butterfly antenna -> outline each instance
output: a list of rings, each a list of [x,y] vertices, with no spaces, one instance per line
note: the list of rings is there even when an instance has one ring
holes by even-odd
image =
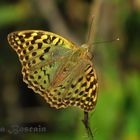
[[[88,112],[84,111],[84,119],[82,121],[84,125],[87,132],[88,136],[90,139],[91,140],[93,140],[93,134],[89,125],[89,116]]]
[[[90,47],[92,45],[92,41],[94,33],[93,28],[94,24],[94,20],[95,18],[96,17],[92,16],[91,20],[88,31],[87,41],[86,44]]]
[[[91,43],[95,45],[97,44],[108,43],[109,43],[121,40],[117,37],[115,37],[115,38],[111,40],[102,41],[98,42],[100,41],[96,42]]]

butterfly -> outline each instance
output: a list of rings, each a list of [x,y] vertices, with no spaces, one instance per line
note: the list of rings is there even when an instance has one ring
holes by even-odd
[[[18,31],[8,34],[8,41],[10,45],[16,52],[18,56],[22,66],[23,81],[36,93],[40,94],[49,103],[51,107],[60,108],[65,108],[71,106],[77,106],[87,112],[93,110],[96,104],[97,100],[97,91],[98,85],[96,73],[93,64],[91,60],[91,55],[89,51],[89,46],[86,44],[79,46],[64,38],[54,33],[46,31],[38,30],[24,30],[22,31]]]

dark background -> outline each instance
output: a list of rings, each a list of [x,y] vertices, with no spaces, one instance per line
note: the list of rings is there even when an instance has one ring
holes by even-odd
[[[91,17],[94,16],[94,38],[92,38],[94,44],[92,53],[94,57],[93,62],[97,72],[99,81],[98,100],[94,113],[90,113],[90,123],[92,131],[93,131],[95,140],[140,140],[140,72],[140,61],[139,57],[140,53],[140,0],[129,0],[125,1],[119,0],[70,0],[1,0],[0,3],[0,140],[12,140],[10,139],[28,140],[32,139],[37,140],[84,140],[88,139],[83,125],[81,121],[83,117],[83,111],[75,107],[57,110],[49,107],[49,106],[42,97],[35,93],[30,89],[28,89],[26,84],[22,81],[21,66],[16,54],[8,44],[7,39],[7,34],[13,31],[29,29],[41,29],[53,32],[59,34],[80,45],[86,42],[86,37]],[[30,133],[28,128],[45,128],[45,132],[33,132],[33,129]],[[28,132],[24,132],[20,129],[25,129],[26,126]],[[112,42],[110,41],[118,38],[121,40]],[[108,43],[96,43],[96,42],[108,41]],[[14,131],[15,126],[18,127],[18,132]]]

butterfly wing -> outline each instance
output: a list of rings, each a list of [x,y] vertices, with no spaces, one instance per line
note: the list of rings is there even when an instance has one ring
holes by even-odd
[[[98,85],[95,71],[90,60],[83,58],[82,60],[79,56],[73,57],[75,53],[79,48],[74,44],[60,36],[50,32],[37,30],[29,30],[25,31],[14,32],[8,35],[8,39],[9,43],[12,47],[17,53],[19,57],[22,67],[23,80],[28,84],[28,87],[34,90],[34,92],[38,93],[45,98],[48,103],[53,107],[59,108],[71,106],[78,106],[86,111],[89,111],[93,109],[96,103],[97,96],[96,91]]]
[[[97,80],[96,73],[90,60],[82,59],[80,58],[74,66],[69,69],[70,72],[69,72],[68,76],[55,87],[54,87],[48,91],[53,95],[51,95],[53,100],[52,102],[57,105],[57,109],[58,108],[62,107],[61,104],[62,102],[64,107],[73,106],[78,106],[85,111],[89,111],[93,110],[96,104],[97,98],[97,89],[98,85]]]
[[[46,100],[51,104],[52,104],[52,100],[50,94],[47,90],[53,80],[58,69],[62,65],[67,61],[68,56],[71,56],[72,52],[77,48],[75,44],[74,44],[62,37],[53,33],[45,31],[35,30],[28,30],[24,31],[19,31],[11,33],[8,36],[8,42],[17,53],[20,61],[22,65],[22,69],[23,79],[28,85],[28,87],[33,89],[36,92],[43,96],[45,96]]]
[[[78,74],[79,72],[79,76],[75,76],[75,77],[69,87],[69,91],[66,95],[64,99],[64,100],[66,103],[68,102],[70,106],[78,106],[85,111],[89,111],[93,110],[96,104],[97,100],[97,90],[98,86],[96,74],[95,69],[93,67],[92,63],[88,60],[82,60],[84,64],[80,66],[80,72],[78,68],[77,71]],[[69,94],[72,93],[71,95]]]

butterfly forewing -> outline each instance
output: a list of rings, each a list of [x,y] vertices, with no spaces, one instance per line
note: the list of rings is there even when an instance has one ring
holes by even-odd
[[[22,72],[24,81],[28,84],[28,87],[33,89],[36,92],[43,96],[52,107],[60,108],[64,107],[73,106],[78,106],[86,111],[89,111],[93,109],[95,105],[97,97],[96,93],[97,85],[97,80],[95,72],[92,65],[91,61],[86,58],[82,58],[79,54],[80,48],[73,43],[60,36],[50,32],[37,30],[29,30],[25,31],[14,32],[8,35],[8,39],[9,43],[12,47],[17,53],[20,61],[22,65]]]

